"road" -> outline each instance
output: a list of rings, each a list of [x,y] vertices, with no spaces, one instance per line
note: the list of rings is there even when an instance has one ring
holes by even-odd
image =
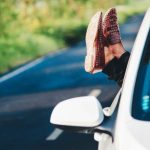
[[[55,53],[46,56],[19,68],[1,77],[0,78],[0,149],[3,150],[64,150],[97,150],[97,143],[93,139],[93,135],[78,134],[74,133],[64,132],[53,127],[49,122],[50,115],[53,108],[57,103],[66,99],[79,96],[89,95],[93,90],[97,89],[101,90],[101,94],[98,97],[104,107],[110,105],[111,101],[115,95],[119,88],[115,82],[107,79],[107,76],[102,73],[92,75],[85,72],[83,67],[84,57],[86,52],[84,43],[81,43],[74,47],[65,49]],[[125,48],[129,51],[131,50],[138,30],[143,17],[143,14],[129,18],[125,24],[120,27],[122,37]]]

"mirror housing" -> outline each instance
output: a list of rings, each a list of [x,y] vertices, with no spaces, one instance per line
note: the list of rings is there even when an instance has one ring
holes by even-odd
[[[98,100],[93,96],[85,96],[83,97],[78,97],[69,99],[59,103],[56,106],[53,110],[51,115],[50,122],[55,125],[59,126],[72,127],[91,128],[95,127],[99,125],[103,122],[104,117],[102,107]]]

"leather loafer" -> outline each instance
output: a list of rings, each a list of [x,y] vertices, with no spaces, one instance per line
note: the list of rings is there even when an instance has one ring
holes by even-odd
[[[103,19],[103,33],[105,37],[107,40],[108,44],[112,45],[118,43],[122,42],[121,41],[120,33],[119,28],[117,17],[117,13],[115,8],[110,8],[106,13]]]
[[[85,60],[85,69],[87,72],[94,73],[102,71],[105,65],[105,57],[104,50],[105,42],[105,38],[103,34],[102,14],[102,13],[103,12],[97,12],[91,19],[87,29],[86,36],[86,42],[87,54]]]

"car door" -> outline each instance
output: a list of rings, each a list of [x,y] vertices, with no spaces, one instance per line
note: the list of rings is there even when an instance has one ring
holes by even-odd
[[[145,59],[147,59],[147,64],[149,67],[150,62],[149,58],[150,58],[150,25],[150,9],[149,9],[146,14],[144,18],[138,34],[132,51],[127,69],[123,85],[122,94],[120,101],[120,103],[115,129],[114,142],[116,150],[149,150],[150,148],[150,144],[149,140],[150,136],[150,121],[140,118],[143,118],[140,113],[136,117],[136,113],[140,110],[137,111],[138,107],[138,105],[144,108],[145,104],[145,109],[147,109],[149,113],[150,111],[150,104],[147,99],[145,102],[147,101],[147,107],[145,103],[142,106],[142,95],[138,103],[138,101],[140,93],[143,94],[142,92],[144,87],[144,82],[148,88],[148,85],[150,80],[145,81],[145,78],[150,78],[149,70],[146,70],[146,66],[144,71],[143,63],[145,63]],[[145,99],[148,98],[149,97],[145,97]]]

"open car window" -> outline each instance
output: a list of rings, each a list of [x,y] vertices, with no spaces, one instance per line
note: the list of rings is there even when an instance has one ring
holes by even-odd
[[[149,32],[145,45],[142,58],[140,64],[136,81],[135,88],[133,96],[132,109],[132,116],[136,119],[147,121],[150,121],[150,32]]]

